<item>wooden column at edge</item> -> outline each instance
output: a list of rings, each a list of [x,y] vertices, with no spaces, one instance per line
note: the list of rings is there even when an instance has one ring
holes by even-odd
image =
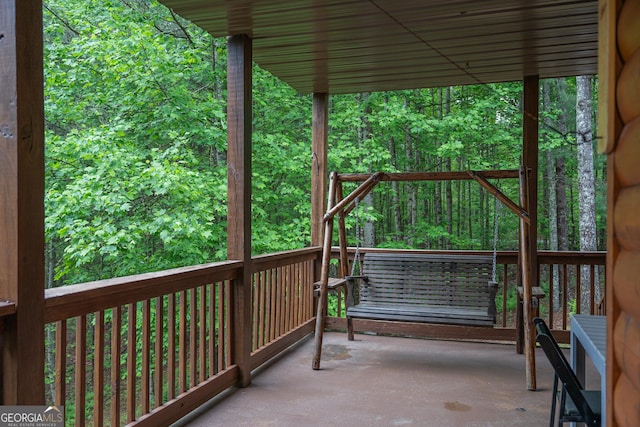
[[[539,76],[526,76],[524,80],[524,105],[523,128],[523,165],[528,172],[526,182],[527,209],[530,221],[528,228],[528,244],[525,249],[528,253],[529,274],[528,279],[523,285],[524,291],[523,304],[527,389],[536,391],[535,349],[535,329],[532,321],[532,288],[537,286],[538,269],[537,248],[537,194],[538,186],[537,182],[538,176],[538,128]]]
[[[251,199],[252,105],[252,40],[244,34],[228,37],[228,104],[227,108],[228,132],[228,228],[227,233],[228,259],[243,260],[242,272],[233,287],[233,300],[231,309],[232,341],[232,362],[240,368],[239,386],[244,387],[251,383],[251,367],[250,363],[252,328],[251,315],[252,299],[251,232]]]
[[[2,405],[44,405],[44,156],[43,50],[42,21],[42,1],[8,0],[0,3],[0,101],[0,245],[0,298],[14,301],[18,308],[16,314],[5,319],[2,340]]]
[[[323,217],[326,211],[327,192],[328,180],[328,168],[327,164],[328,152],[328,95],[323,93],[314,93],[313,98],[312,139],[311,204],[311,246],[319,246],[323,244],[323,236],[324,226]]]

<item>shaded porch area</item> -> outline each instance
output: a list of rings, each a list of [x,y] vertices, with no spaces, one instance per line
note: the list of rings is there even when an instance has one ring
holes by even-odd
[[[310,336],[288,350],[279,358],[258,371],[247,388],[239,389],[213,400],[176,424],[182,426],[256,426],[261,425],[304,426],[382,426],[405,425],[436,426],[519,426],[548,425],[553,374],[550,366],[540,349],[536,349],[538,360],[538,389],[534,393],[525,389],[523,373],[526,358],[516,353],[514,344],[429,340],[356,334],[356,341],[348,341],[345,333],[327,332],[324,336],[321,371],[312,371],[309,366],[314,342]]]

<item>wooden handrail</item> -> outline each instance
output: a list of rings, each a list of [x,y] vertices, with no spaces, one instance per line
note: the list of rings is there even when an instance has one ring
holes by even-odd
[[[234,260],[195,266],[185,267],[155,272],[53,288],[45,290],[45,322],[49,323],[103,310],[114,307],[145,300],[182,291],[202,285],[236,278],[243,262]]]
[[[309,260],[315,259],[321,256],[322,247],[320,246],[306,248],[256,256],[252,258],[252,272],[254,273],[265,270],[279,267]]]

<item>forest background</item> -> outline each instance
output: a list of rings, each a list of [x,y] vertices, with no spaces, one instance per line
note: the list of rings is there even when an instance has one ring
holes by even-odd
[[[226,259],[227,170],[226,165],[226,40],[213,38],[153,0],[45,0],[46,234],[47,288],[64,285]],[[519,168],[522,143],[522,83],[512,83],[334,96],[330,97],[329,170],[345,173],[507,169]],[[539,249],[592,250],[605,248],[605,156],[594,154],[596,77],[541,80],[540,132]],[[258,254],[305,247],[310,244],[311,133],[311,95],[301,95],[264,70],[254,67],[252,252]],[[495,219],[498,219],[498,250],[517,249],[518,218],[500,207],[474,182],[383,183],[348,221],[350,245],[442,249],[493,249]],[[517,201],[519,185],[512,179],[492,182]],[[580,219],[589,221],[587,237],[581,231]]]

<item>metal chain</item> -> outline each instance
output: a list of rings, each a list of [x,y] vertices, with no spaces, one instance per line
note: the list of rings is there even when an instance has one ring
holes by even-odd
[[[497,256],[498,231],[498,224],[499,210],[501,206],[498,202],[497,198],[494,196],[494,243],[493,248],[492,281],[496,283]]]
[[[355,229],[356,249],[354,256],[354,260],[352,264],[351,276],[355,276],[356,268],[356,263],[358,263],[358,273],[360,274],[362,268],[360,258],[359,230],[359,200],[357,197],[355,200],[355,221],[356,223],[354,229]]]

